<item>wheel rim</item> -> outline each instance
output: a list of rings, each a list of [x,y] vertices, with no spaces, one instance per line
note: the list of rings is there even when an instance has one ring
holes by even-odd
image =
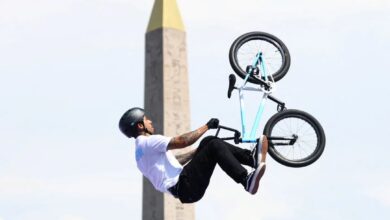
[[[270,142],[270,146],[274,152],[276,154],[280,157],[290,161],[301,162],[305,161],[310,158],[318,151],[319,137],[318,131],[316,129],[311,123],[304,118],[294,117],[286,117],[276,122],[272,129],[270,136],[273,137],[282,137],[293,138],[294,135],[298,136],[294,144],[282,145],[288,143],[291,141],[279,140],[273,140]]]
[[[261,38],[255,37],[257,38],[251,38],[244,42],[240,45],[238,45],[235,55],[237,62],[239,68],[241,72],[246,73],[246,68],[248,65],[252,65],[254,60],[259,52],[262,52],[262,57],[264,61],[266,70],[268,75],[275,75],[283,69],[283,65],[285,60],[285,56],[282,49],[281,49],[280,45],[275,42],[265,38]],[[260,71],[258,77],[254,76],[254,78],[258,78],[262,75],[263,69],[258,65]]]

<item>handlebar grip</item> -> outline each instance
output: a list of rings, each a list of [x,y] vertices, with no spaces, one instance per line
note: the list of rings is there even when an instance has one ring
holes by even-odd
[[[229,83],[228,93],[227,95],[229,99],[231,96],[232,91],[234,88],[236,80],[236,78],[234,74],[230,74],[229,77]]]

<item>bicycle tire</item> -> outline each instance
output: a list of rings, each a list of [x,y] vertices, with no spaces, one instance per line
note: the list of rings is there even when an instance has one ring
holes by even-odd
[[[266,124],[263,132],[269,139],[269,145],[268,152],[273,159],[286,166],[293,167],[302,167],[307,166],[317,161],[324,151],[326,139],[324,131],[319,121],[309,114],[303,111],[293,109],[289,109],[277,113],[270,118]],[[296,142],[292,144],[292,143],[288,141],[276,140],[273,138],[278,137],[291,138],[295,135],[297,135]],[[307,148],[303,148],[303,145],[308,145],[308,144],[312,145],[312,151],[302,157],[302,148],[305,153]],[[297,148],[301,148],[299,150],[300,157],[294,157]],[[310,137],[313,139],[309,139],[309,132],[313,132],[314,130],[315,137]],[[292,158],[289,156],[292,149]],[[301,123],[297,125],[293,123]],[[287,155],[284,153],[288,151]]]
[[[250,46],[249,42],[255,40],[265,42],[272,48],[272,46],[277,49],[276,53],[269,52],[266,54],[264,59],[269,62],[271,55],[280,55],[281,61],[280,65],[277,65],[276,70],[271,73],[272,76],[275,82],[280,80],[285,76],[289,69],[291,60],[289,51],[283,42],[278,38],[273,35],[263,32],[249,32],[238,37],[233,43],[230,48],[229,55],[229,59],[231,66],[237,75],[244,79],[247,74],[246,69],[246,65],[252,65],[251,61],[241,61],[242,62],[240,65],[240,59],[238,56],[240,49],[242,49],[244,45]],[[259,50],[267,49],[267,44],[263,45],[259,44],[255,51],[251,52],[250,54],[252,61],[254,56],[255,57]],[[247,81],[257,84],[261,84],[259,78],[252,76]],[[271,76],[267,76],[269,80],[272,80]],[[259,48],[264,47],[266,48]]]

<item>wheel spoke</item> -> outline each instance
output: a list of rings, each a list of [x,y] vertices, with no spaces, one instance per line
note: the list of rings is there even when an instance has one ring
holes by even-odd
[[[241,69],[245,71],[247,65],[252,65],[253,61],[258,53],[261,52],[263,53],[263,60],[267,65],[269,73],[267,74],[271,75],[277,72],[281,67],[283,63],[283,58],[282,53],[276,46],[269,42],[265,40],[261,39],[254,39],[246,42],[238,49],[237,53],[237,57],[238,63]]]
[[[282,137],[291,138],[295,134],[298,138],[294,145],[279,145],[277,144],[289,143],[289,141],[279,140],[273,142],[274,144],[275,151],[283,157],[289,160],[296,161],[303,160],[309,157],[316,151],[318,143],[317,133],[309,122],[304,119],[294,116],[290,116],[292,117],[287,117],[280,120],[274,125],[272,132],[272,137]]]

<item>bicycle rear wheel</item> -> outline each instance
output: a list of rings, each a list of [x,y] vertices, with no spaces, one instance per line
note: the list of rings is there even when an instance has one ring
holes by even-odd
[[[268,154],[278,162],[289,167],[303,167],[311,164],[318,160],[324,150],[326,140],[324,131],[321,125],[314,117],[307,113],[299,110],[289,109],[276,114],[265,124],[264,133],[268,138],[269,144]]]
[[[290,55],[288,49],[282,41],[276,37],[270,34],[262,32],[249,32],[237,38],[231,46],[229,53],[229,60],[232,67],[238,76],[244,79],[247,74],[246,69],[248,65],[252,65],[254,60],[256,59],[257,54],[261,53],[265,67],[266,72],[269,80],[272,80],[271,74],[275,82],[281,79],[286,75],[290,65]],[[260,79],[262,75],[263,69],[258,67],[259,74],[251,76],[248,80],[253,83],[260,84]]]

